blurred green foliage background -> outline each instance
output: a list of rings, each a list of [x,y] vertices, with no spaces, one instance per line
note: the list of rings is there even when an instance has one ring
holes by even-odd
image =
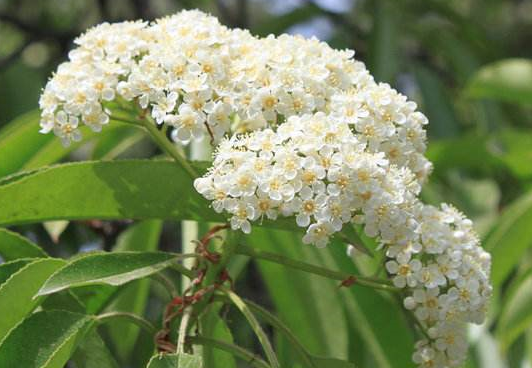
[[[86,28],[104,21],[110,22],[141,18],[150,20],[188,8],[199,8],[215,15],[227,26],[247,28],[257,35],[296,33],[317,37],[337,48],[355,49],[357,58],[365,63],[377,80],[389,83],[417,103],[430,120],[428,155],[436,168],[423,192],[424,200],[432,203],[451,202],[473,219],[486,248],[493,254],[495,291],[489,320],[484,326],[471,328],[472,347],[468,367],[489,368],[528,368],[532,366],[532,22],[532,0],[179,0],[0,0],[0,128],[22,114],[36,109],[39,94],[51,72],[66,59],[74,38]],[[376,313],[372,323],[379,328],[390,329],[387,340],[377,342],[392,351],[400,339],[410,343],[413,338],[403,336],[399,326],[387,325],[387,311],[374,296],[358,290],[352,300],[363,305],[354,306],[347,302],[335,307],[336,287],[320,280],[292,277],[274,266],[252,265],[244,270],[245,260],[236,260],[231,267],[235,273],[244,273],[237,279],[243,294],[277,311],[290,325],[311,351],[349,359],[364,367],[387,367],[372,349],[358,315],[352,318],[352,307]],[[93,222],[87,223],[50,223],[45,226],[20,226],[15,229],[39,241],[51,255],[65,256],[92,249],[110,249],[128,222]],[[95,143],[72,150],[68,159],[150,157],[157,149],[141,135],[117,130]],[[105,336],[124,367],[142,366],[150,352],[150,343],[141,333],[125,346],[118,331],[110,330]],[[178,224],[164,224],[160,249],[179,250],[182,236]],[[237,342],[250,346],[250,331],[236,314],[228,318]],[[21,168],[9,150],[0,144],[0,177]],[[150,318],[156,318],[161,308],[142,285],[144,301],[136,306]],[[296,366],[281,338],[276,338],[276,346],[287,367]],[[319,262],[324,253],[305,250],[291,255]],[[294,240],[282,233],[275,242],[278,251]],[[29,114],[33,129],[37,132],[37,114]],[[409,350],[390,356],[409,355]],[[362,260],[358,267],[371,267]],[[300,296],[305,288],[315,289]],[[127,142],[117,148],[115,142]]]

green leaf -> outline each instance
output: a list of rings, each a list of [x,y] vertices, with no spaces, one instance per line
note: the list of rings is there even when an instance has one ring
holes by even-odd
[[[288,28],[296,24],[304,22],[311,19],[316,16],[322,15],[322,10],[317,6],[311,3],[300,6],[284,15],[276,15],[274,19],[270,19],[256,26],[251,29],[252,33],[259,36],[266,36],[270,34],[278,35],[284,32]]]
[[[75,363],[76,368],[119,368],[118,364],[115,360],[103,341],[96,329],[91,329],[85,337],[80,343],[71,360]],[[79,313],[85,313],[85,307],[80,301],[71,291],[58,293],[48,296],[40,306],[45,310],[64,310]]]
[[[142,130],[133,127],[127,126],[123,126],[118,128],[99,138],[94,147],[92,154],[92,159],[101,159],[106,160],[115,158],[126,151],[147,136],[145,134]]]
[[[39,125],[40,115],[39,111],[32,111],[17,118],[3,128],[0,132],[0,156],[2,159],[0,162],[0,177],[8,175],[22,169],[32,169],[57,162],[82,145],[96,137],[100,138],[125,125],[114,121],[106,127],[102,133],[98,134],[83,126],[82,133],[85,139],[81,142],[75,142],[66,148],[62,146],[60,140],[52,134],[43,134],[39,133]]]
[[[253,310],[255,314],[268,323],[280,333],[282,333],[290,344],[292,349],[296,350],[299,355],[304,366],[310,368],[317,368],[322,366],[341,367],[354,367],[353,364],[345,361],[331,358],[312,356],[300,342],[292,332],[281,320],[264,308],[253,302],[246,300],[246,304]]]
[[[368,53],[369,57],[369,69],[372,73],[377,81],[383,81],[391,84],[395,79],[399,66],[398,61],[399,57],[398,46],[398,38],[397,19],[398,11],[393,2],[379,0],[372,3],[374,7],[373,27],[371,33],[370,49]]]
[[[338,368],[355,368],[355,364],[344,360],[320,357],[312,357],[313,364],[317,367]]]
[[[14,260],[20,258],[35,258],[46,257],[46,253],[39,247],[26,238],[17,233],[10,231],[6,229],[0,228],[0,256],[6,261]]]
[[[121,160],[108,162],[83,162],[58,165],[40,170],[0,186],[0,225],[11,225],[56,220],[91,219],[151,219],[198,220],[212,222],[226,222],[224,216],[215,212],[210,207],[209,202],[196,192],[191,181],[183,169],[171,161],[161,160]],[[265,220],[259,225],[277,228],[296,229],[295,220],[287,218],[274,221]],[[205,171],[206,162],[191,162],[198,171]]]
[[[411,354],[414,341],[412,333],[404,318],[402,308],[390,296],[369,288],[353,286],[346,290],[339,291],[338,284],[330,280],[291,271],[277,265],[271,265],[259,261],[259,267],[280,317],[288,326],[308,350],[315,354],[340,358],[347,358],[349,334],[354,330],[361,336],[365,344],[364,348],[353,352],[358,360],[360,355],[366,354],[380,367],[404,368],[411,365]],[[355,274],[359,272],[350,258],[346,256],[344,245],[335,240],[326,250],[303,246],[297,234],[261,229],[254,229],[253,235],[245,240],[252,246],[271,251],[331,269],[341,270]],[[291,359],[282,356],[284,366],[295,365]]]
[[[202,368],[203,366],[202,361],[200,356],[181,353],[182,354],[159,354],[152,357],[148,363],[147,368]]]
[[[433,162],[434,168],[436,174],[441,174],[453,169],[460,168],[472,171],[480,171],[490,173],[497,169],[503,167],[500,161],[494,154],[494,148],[493,141],[484,136],[474,135],[463,135],[459,137],[437,140],[428,145],[427,158]]]
[[[72,360],[75,364],[77,368],[118,368],[119,366],[109,350],[96,330],[91,330],[79,345],[75,353],[72,358]]]
[[[45,311],[37,312],[13,329],[0,345],[0,367],[35,368],[63,368],[75,350],[80,340],[90,328],[94,321],[91,317],[81,314],[57,310],[55,311]]]
[[[489,135],[470,134],[450,139],[444,139],[433,142],[428,146],[427,157],[433,162],[435,173],[440,174],[452,169],[461,168],[473,172],[480,172],[492,175],[506,169],[520,179],[527,179],[532,177],[532,165],[528,164],[532,161],[532,134],[526,130],[504,129]]]
[[[390,295],[370,288],[359,287],[355,286],[349,287],[348,292],[340,294],[351,329],[356,329],[362,338],[371,357],[379,367],[399,368],[412,366],[411,357],[414,342],[413,330],[407,325],[402,307]],[[330,268],[339,269],[355,274],[359,273],[352,260],[345,253],[346,248],[344,244],[335,241],[323,252],[315,248],[324,265]],[[357,350],[354,354],[363,354],[362,350]]]
[[[504,304],[502,308],[501,316],[498,323],[496,334],[504,349],[509,348],[516,338],[520,336],[532,324],[532,272],[528,272],[528,274],[510,294],[510,295],[504,298]]]
[[[428,131],[429,135],[438,138],[443,138],[455,136],[459,133],[460,127],[453,107],[448,96],[440,78],[431,70],[420,65],[416,65],[414,72],[421,92],[423,105],[423,110],[429,119],[430,123],[428,127]]]
[[[526,339],[526,350],[527,362],[530,364],[532,364],[532,327],[529,327],[527,330],[525,337]]]
[[[0,157],[3,157],[0,161],[0,177],[7,175],[21,169],[28,160],[34,155],[36,147],[40,147],[52,141],[54,137],[51,135],[46,135],[38,133],[39,127],[39,111],[32,111],[17,118],[3,128],[0,132]]]
[[[209,208],[209,203],[195,191],[191,181],[181,167],[170,161],[124,160],[113,162],[88,162],[59,165],[42,170],[0,187],[0,224],[10,225],[23,223],[70,219],[108,219],[125,218],[142,219],[157,218],[190,219],[214,221],[223,221],[223,217]]]
[[[522,179],[528,179],[532,178],[532,165],[530,164],[532,161],[532,134],[530,130],[521,130],[505,129],[497,135],[498,151],[500,159],[517,178]]]
[[[97,284],[121,285],[133,280],[139,279],[160,271],[180,259],[180,255],[160,252],[119,252],[107,253],[92,253],[73,260],[53,274],[46,282],[39,291],[38,295],[46,295],[73,287]]]
[[[495,99],[512,103],[528,104],[532,104],[532,60],[528,59],[506,59],[489,64],[481,68],[470,80],[466,88],[466,94],[475,98],[486,98]]]
[[[82,300],[86,307],[86,314],[98,314],[104,310],[107,306],[117,295],[121,287],[102,284],[97,284],[95,285],[89,285],[75,288],[71,290],[74,295],[81,300]]]
[[[244,316],[248,322],[258,339],[268,359],[269,364],[274,368],[279,368],[280,366],[276,355],[269,341],[268,337],[262,328],[260,324],[254,315],[249,308],[245,303],[237,294],[230,290],[226,289],[225,288],[224,292],[235,306]]]
[[[202,334],[231,344],[234,342],[232,334],[224,320],[219,314],[220,312],[221,304],[217,303],[212,303],[201,317],[201,326]],[[206,345],[202,347],[203,353],[203,359],[206,367],[214,367],[218,366],[226,368],[236,368],[236,362],[232,354],[223,351]]]
[[[500,217],[498,222],[494,228],[489,234],[484,243],[484,248],[492,254],[492,268],[491,275],[493,284],[495,289],[499,287],[522,257],[525,252],[532,244],[532,233],[529,226],[532,222],[532,191],[529,191],[517,199],[509,206],[504,211]]]
[[[123,233],[119,237],[113,251],[156,251],[160,235],[162,228],[162,222],[158,220],[151,220],[138,223],[131,227]],[[149,278],[135,281],[125,286],[111,304],[106,309],[106,311],[118,311],[127,312],[143,316],[149,294],[150,282]],[[108,324],[107,328],[117,354],[122,360],[126,360],[133,349],[139,333],[139,327],[129,323],[125,323],[122,321],[115,321]]]
[[[12,306],[7,313],[0,313],[0,340],[18,323],[36,307],[40,304],[43,298],[34,298],[38,291],[51,274],[58,269],[65,263],[63,260],[51,258],[42,258],[34,261],[24,266],[10,276],[0,287],[0,305],[5,306]]]
[[[4,283],[6,280],[10,278],[12,274],[16,272],[23,267],[34,260],[35,259],[18,259],[16,260],[0,264],[0,285]]]
[[[329,301],[338,299],[337,283],[313,275],[309,275],[291,270],[279,265],[266,262],[258,262],[258,266],[279,317],[290,329],[307,349],[314,354],[344,358],[348,356],[348,329],[346,317],[341,303]],[[294,259],[315,263],[317,259],[312,248],[305,246],[301,243],[301,234],[255,228],[250,236],[245,237],[245,244],[264,250],[272,251]],[[290,366],[296,364],[292,356],[284,356],[280,354],[282,366]]]

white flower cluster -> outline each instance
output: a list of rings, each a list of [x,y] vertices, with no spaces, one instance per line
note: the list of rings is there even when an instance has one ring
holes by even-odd
[[[251,232],[251,222],[293,216],[297,224],[307,230],[303,242],[323,246],[345,226],[361,225],[367,235],[378,240],[387,256],[386,269],[394,285],[404,290],[404,307],[414,312],[427,337],[418,343],[413,359],[420,367],[456,367],[462,363],[466,354],[465,327],[467,322],[482,323],[491,289],[489,282],[490,258],[481,248],[470,221],[452,207],[444,205],[439,208],[423,204],[417,197],[432,165],[424,156],[426,135],[423,127],[428,121],[415,105],[386,84],[375,82],[362,63],[354,60],[352,50],[338,51],[317,40],[285,35],[258,39],[243,30],[231,30],[219,24],[216,19],[198,11],[185,11],[153,23],[133,22],[99,25],[76,40],[78,47],[70,53],[70,61],[62,64],[48,83],[41,97],[41,132],[54,131],[65,144],[82,139],[78,127],[83,124],[96,131],[113,119],[116,112],[142,111],[157,124],[164,124],[172,129],[172,138],[181,144],[210,135],[212,140],[219,143],[211,170],[193,183],[197,190],[210,201],[216,211],[231,214],[231,228]]]
[[[291,116],[334,111],[337,119],[349,123],[372,152],[384,152],[393,164],[406,165],[423,181],[432,168],[423,155],[425,148],[424,116],[415,110],[416,106],[387,85],[375,83],[362,63],[352,59],[353,51],[338,51],[317,40],[285,35],[260,39],[241,29],[231,30],[219,24],[216,19],[198,11],[184,11],[174,16],[161,19],[151,24],[144,22],[130,22],[98,25],[76,40],[77,48],[69,53],[70,61],[62,64],[46,86],[40,100],[42,112],[41,132],[54,131],[66,145],[81,138],[78,126],[83,123],[98,132],[113,117],[111,109],[106,108],[110,102],[134,101],[139,108],[148,110],[157,124],[166,124],[174,129],[173,136],[176,141],[184,144],[209,134],[218,143],[223,136],[277,126]]]
[[[490,257],[480,246],[471,222],[451,206],[442,204],[441,209],[422,203],[417,197],[421,187],[409,167],[393,165],[383,152],[368,152],[366,138],[352,130],[350,125],[333,114],[318,113],[291,117],[274,131],[270,128],[222,141],[215,155],[213,166],[207,175],[194,181],[196,189],[212,203],[214,210],[231,214],[231,227],[248,233],[252,230],[250,222],[266,218],[273,220],[280,216],[294,216],[296,224],[307,229],[302,241],[324,247],[333,234],[354,223],[362,225],[367,235],[378,239],[387,256],[386,269],[396,287],[405,290],[404,306],[413,312],[427,334],[427,338],[419,342],[413,359],[421,367],[456,367],[462,364],[467,352],[466,322],[482,323],[491,290],[489,281]]]

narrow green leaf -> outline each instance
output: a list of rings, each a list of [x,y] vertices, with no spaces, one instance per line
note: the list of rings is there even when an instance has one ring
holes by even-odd
[[[0,313],[0,340],[18,323],[36,307],[40,304],[43,298],[34,298],[38,291],[51,274],[58,269],[65,263],[63,260],[51,258],[42,258],[34,261],[26,265],[13,274],[0,286],[0,305],[9,308],[9,312]]]
[[[453,106],[451,104],[441,80],[432,70],[428,69],[421,65],[417,65],[414,70],[415,75],[422,95],[423,110],[431,122],[428,127],[428,131],[429,135],[438,138],[444,138],[456,136],[460,129]]]
[[[223,319],[219,315],[221,304],[217,303],[212,303],[201,317],[201,328],[202,334],[231,344],[234,342],[231,332]],[[236,368],[236,362],[233,356],[230,353],[207,346],[203,346],[203,355],[204,365],[207,367],[214,367],[218,366],[226,368]]]
[[[56,272],[50,277],[39,291],[38,295],[45,295],[53,293],[73,287],[96,284],[122,285],[130,281],[148,276],[170,266],[174,262],[181,258],[179,255],[160,252],[114,252],[112,253],[93,253],[75,259]]]
[[[122,233],[112,251],[155,251],[158,246],[158,242],[162,228],[162,222],[158,220],[139,222]],[[106,309],[106,311],[118,311],[132,313],[143,316],[148,298],[150,285],[150,279],[143,279],[137,280],[125,286],[111,304]],[[127,359],[135,345],[139,332],[138,326],[120,321],[116,321],[107,325],[108,331],[117,355],[123,360]]]
[[[91,317],[81,314],[57,310],[55,311],[43,311],[35,313],[12,330],[9,334],[0,344],[0,367],[35,368],[63,368],[66,363],[75,350],[80,340],[90,328],[94,322]]]
[[[34,259],[30,259],[26,258],[27,259],[19,259],[12,261],[0,264],[0,285],[4,283],[6,280],[10,278],[12,274],[13,274],[26,265],[31,262],[35,260]]]
[[[404,317],[402,307],[392,299],[390,294],[368,288],[352,286],[345,292],[340,293],[340,297],[345,307],[350,327],[359,333],[377,366],[384,368],[388,367],[401,368],[411,366],[411,356],[414,343],[413,331],[409,328]],[[315,250],[324,266],[340,269],[356,274],[358,271],[353,261],[345,255],[346,245],[334,241],[325,251]],[[355,351],[354,354],[362,354],[362,351]]]
[[[399,66],[398,37],[399,33],[397,27],[398,19],[397,21],[398,10],[392,1],[378,0],[373,2],[373,10],[374,14],[369,47],[369,69],[372,73],[377,81],[384,81],[390,83],[394,82]]]
[[[98,284],[94,285],[81,286],[71,290],[71,292],[85,304],[87,314],[100,314],[107,306],[117,295],[120,289],[120,286],[115,286],[103,284]]]
[[[529,272],[510,295],[505,298],[502,308],[501,316],[497,326],[496,334],[502,345],[506,350],[532,323],[532,272]]]
[[[490,232],[485,241],[483,246],[492,254],[492,269],[491,276],[495,290],[499,287],[527,250],[532,244],[532,233],[529,226],[532,222],[532,190],[520,197],[507,207],[500,217],[492,232]]]
[[[527,355],[526,362],[527,360],[528,364],[532,364],[532,327],[529,327],[527,330],[525,337],[526,339],[526,357]]]
[[[265,353],[272,368],[279,368],[280,366],[276,355],[269,341],[268,337],[263,330],[260,324],[244,301],[235,293],[232,291],[224,288],[223,292],[228,296],[231,301],[235,306],[244,316],[250,325],[257,337],[264,350]]]
[[[96,330],[91,330],[79,345],[71,360],[75,363],[77,368],[119,368],[118,364]]]
[[[299,272],[295,272],[280,265],[259,261],[258,266],[275,307],[276,313],[311,353],[326,356],[341,358],[348,358],[348,326],[342,304],[329,302],[338,299],[337,283],[320,277]],[[250,236],[245,238],[245,243],[250,246],[280,254],[290,258],[316,264],[316,259],[313,249],[302,244],[300,234],[255,228]],[[295,360],[290,356],[279,355],[283,366],[290,366],[295,364]],[[293,349],[289,345],[286,349]],[[328,249],[322,251],[328,252]]]
[[[6,261],[14,260],[20,258],[35,258],[46,257],[46,253],[39,247],[26,238],[17,233],[8,230],[0,227],[0,256]]]
[[[355,368],[355,364],[342,360],[330,358],[318,357],[312,357],[313,364],[317,367],[338,368]]]
[[[283,334],[290,343],[292,348],[297,351],[301,358],[301,361],[305,367],[312,368],[316,368],[324,366],[329,367],[349,367],[353,368],[354,364],[346,361],[332,358],[312,356],[298,340],[297,338],[292,332],[288,326],[287,326],[273,314],[268,311],[259,305],[250,301],[246,300],[246,304],[252,309],[254,313],[271,325],[278,331]]]
[[[102,219],[125,218],[141,219],[156,218],[190,219],[214,221],[223,221],[223,217],[209,208],[209,203],[195,191],[191,181],[180,167],[171,161],[124,160],[113,162],[89,162],[65,164],[42,170],[0,187],[0,224],[10,225],[23,223],[67,219]]]
[[[354,286],[346,290],[339,290],[336,282],[312,276],[298,274],[281,266],[259,262],[258,264],[279,315],[308,350],[314,354],[339,358],[347,358],[348,350],[348,335],[350,330],[355,330],[363,339],[368,352],[360,350],[350,353],[358,355],[369,353],[377,366],[384,368],[402,368],[411,365],[411,354],[414,342],[412,333],[404,319],[401,308],[388,294],[382,294],[373,289]],[[345,252],[346,246],[335,240],[327,249],[318,249],[304,246],[297,235],[291,233],[261,229],[254,229],[252,236],[246,240],[250,245],[328,268],[340,270],[354,274],[360,273]],[[282,363],[288,366],[295,364],[291,359]]]
[[[519,59],[507,59],[498,61],[484,66],[470,79],[466,88],[466,93],[470,96],[476,98],[488,98],[500,100],[513,103],[528,104],[532,104],[532,60],[528,59]]]
[[[49,142],[54,138],[50,135],[43,135],[38,132],[39,111],[33,111],[20,116],[11,122],[0,131],[0,157],[3,157],[0,161],[0,177],[10,174],[22,168],[27,160],[33,156],[35,148],[42,146]]]
[[[317,6],[311,3],[300,6],[284,15],[276,15],[274,19],[270,19],[261,24],[252,27],[252,33],[259,36],[266,36],[270,34],[278,35],[284,32],[288,28],[296,24],[304,22],[316,16],[322,15],[321,9]]]
[[[147,368],[202,368],[203,366],[202,361],[200,356],[181,353],[182,354],[159,354],[152,357],[149,362]]]
[[[71,359],[75,364],[76,368],[119,368],[118,364],[113,357],[96,329],[91,329],[85,337],[80,343]],[[85,313],[85,307],[82,303],[71,291],[62,293],[58,293],[48,296],[40,306],[45,310],[61,310],[79,313]]]

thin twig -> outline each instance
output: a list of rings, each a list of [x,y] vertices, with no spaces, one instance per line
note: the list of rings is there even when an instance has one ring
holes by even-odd
[[[180,324],[178,332],[178,337],[177,344],[176,353],[179,354],[184,352],[184,348],[185,338],[187,333],[188,323],[189,323],[192,311],[192,309],[189,305],[189,307],[185,308]]]
[[[155,122],[147,116],[138,120],[145,129],[151,136],[160,148],[176,161],[187,173],[192,179],[198,178],[198,174],[185,157],[181,155],[172,142],[167,139],[166,135],[157,129]]]
[[[269,252],[260,250],[244,245],[238,245],[235,254],[246,255],[258,259],[277,263],[285,266],[321,276],[335,280],[342,281],[341,286],[349,286],[354,284],[394,292],[400,291],[400,289],[392,285],[391,281],[387,280],[360,276],[340,271],[336,271],[285,257],[279,254]]]
[[[108,320],[117,318],[129,320],[137,325],[142,328],[151,335],[155,334],[157,330],[153,324],[147,320],[135,314],[126,312],[109,312],[107,313],[101,314],[96,317],[97,320],[102,323]]]

